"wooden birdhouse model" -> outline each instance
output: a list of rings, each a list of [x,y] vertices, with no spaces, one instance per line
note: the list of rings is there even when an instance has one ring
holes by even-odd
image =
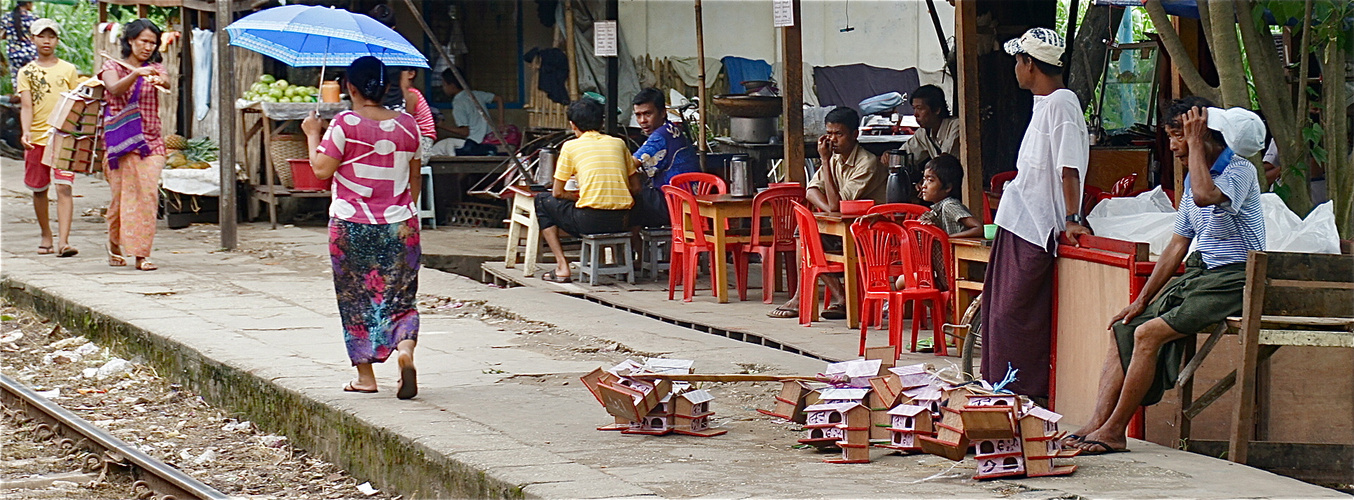
[[[1061,415],[1037,406],[1031,405],[1026,407],[1023,415],[1020,419],[1019,425],[1026,464],[1026,475],[1032,477],[1064,475],[1070,474],[1076,470],[1076,465],[1055,465],[1054,458],[1070,458],[1079,454],[1081,450],[1063,450],[1060,444],[1063,434],[1058,431],[1058,421]]]
[[[817,390],[820,404],[848,403],[865,404],[865,400],[870,391],[868,388],[836,388],[828,387]]]
[[[870,463],[870,431],[871,425],[870,412],[865,406],[855,405],[844,410],[844,422],[839,425],[845,437],[836,444],[842,451],[841,459],[826,459],[825,462],[832,463]]]
[[[757,411],[763,414],[803,424],[805,420],[804,409],[807,405],[807,400],[813,390],[807,383],[801,380],[787,380],[782,383],[782,389],[776,397],[776,405],[773,411],[758,409]]]
[[[674,417],[673,430],[680,434],[704,437],[710,437],[725,434],[727,430],[710,428],[710,418],[715,414],[710,408],[710,404],[715,397],[705,390],[691,390],[678,395],[673,399]]]
[[[870,388],[869,380],[880,375],[882,361],[878,359],[858,359],[829,364],[822,375],[834,379],[835,383],[839,382],[855,388]]]
[[[1026,473],[1026,460],[1022,451],[1022,441],[1017,437],[1010,438],[977,440],[974,442],[975,458],[978,464],[975,479],[987,479],[1022,475]]]
[[[971,393],[968,389],[960,387],[944,390],[945,404],[940,406],[941,414],[941,420],[936,424],[937,430],[935,437],[923,436],[918,437],[923,451],[955,461],[962,460],[967,453],[970,443],[970,439],[965,432],[962,410],[967,400],[966,396]]]
[[[886,413],[890,417],[889,438],[888,444],[878,446],[908,452],[915,452],[922,451],[917,436],[935,436],[932,416],[928,407],[914,405],[900,404]]]
[[[673,394],[668,394],[643,418],[638,421],[630,422],[628,428],[622,430],[622,434],[665,435],[674,431]]]
[[[903,389],[910,389],[920,387],[929,386],[937,382],[935,375],[931,373],[932,366],[925,364],[915,364],[901,367],[897,367],[888,369],[889,372],[897,377],[900,385]]]

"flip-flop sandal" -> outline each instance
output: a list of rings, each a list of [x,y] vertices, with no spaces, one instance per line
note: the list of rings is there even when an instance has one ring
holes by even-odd
[[[1081,456],[1100,455],[1128,452],[1128,449],[1116,449],[1103,442],[1095,440],[1088,440],[1084,439],[1080,442],[1083,444],[1088,444],[1095,447],[1099,447],[1099,449],[1089,448],[1081,448]]]
[[[63,258],[73,257],[79,253],[78,249],[77,249],[68,245],[61,248],[57,256]]]
[[[110,248],[106,245],[106,250],[109,259],[108,264],[112,267],[123,267],[127,266],[127,263],[125,257],[121,255],[113,253]]]
[[[55,253],[54,248],[50,246],[38,246],[37,254],[42,255],[49,255]]]
[[[135,265],[135,269],[141,271],[153,271],[158,270],[158,266],[146,259],[142,259],[140,262]]]
[[[846,319],[846,312],[844,307],[840,306],[832,306],[823,310],[820,314],[823,319],[834,320]]]
[[[796,318],[799,316],[799,311],[795,309],[792,309],[781,306],[767,313],[768,317],[781,319]]]
[[[354,386],[352,380],[344,386],[343,391],[346,392],[350,392],[368,394],[377,393],[380,392],[376,389],[361,389]]]
[[[406,400],[414,398],[417,394],[417,375],[416,370],[412,364],[406,366],[401,362],[400,371],[400,379],[397,388],[397,399]]]
[[[558,283],[571,283],[572,281],[571,276],[559,276],[554,269],[543,274],[541,277],[542,280]]]

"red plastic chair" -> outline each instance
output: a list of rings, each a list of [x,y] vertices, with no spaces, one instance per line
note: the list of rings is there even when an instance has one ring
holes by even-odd
[[[866,215],[882,214],[890,216],[894,222],[899,223],[905,220],[916,220],[931,209],[928,207],[916,204],[906,203],[890,203],[872,206],[867,212]]]
[[[1109,191],[1110,196],[1115,197],[1123,197],[1130,196],[1133,191],[1133,188],[1140,174],[1133,172],[1121,178],[1114,183]]]
[[[956,272],[948,235],[939,227],[914,221],[907,221],[902,224],[913,242],[914,256],[911,275],[917,277],[918,287],[936,289],[940,292],[941,302],[932,305],[931,318],[935,332],[934,342],[936,355],[948,355],[947,347],[940,327],[948,318],[948,305],[953,299]],[[918,330],[914,321],[912,342],[915,350]],[[944,289],[938,285],[937,280],[944,280]]]
[[[1017,171],[1008,171],[996,174],[990,180],[989,188],[984,194],[982,201],[983,218],[984,224],[993,224],[994,211],[991,207],[991,200],[995,198],[999,199],[1004,189],[1004,184],[1015,179]]]
[[[885,221],[875,221],[871,223],[858,223],[851,226],[857,249],[860,280],[864,289],[862,309],[871,310],[886,303],[889,310],[889,345],[895,348],[895,360],[901,353],[901,337],[903,317],[906,303],[914,303],[912,352],[916,351],[916,340],[923,316],[923,305],[928,302],[933,322],[935,343],[938,354],[946,354],[939,311],[943,307],[941,291],[924,283],[917,277],[921,274],[917,264],[919,259],[928,258],[915,252],[916,244],[908,231],[898,224]],[[903,273],[905,286],[902,290],[893,290],[894,278],[890,271],[895,265],[894,257],[901,254],[904,268],[910,270]],[[868,327],[862,323],[861,330],[860,351],[863,356]],[[895,252],[895,247],[903,247],[913,251]]]
[[[694,194],[670,185],[662,187],[667,202],[672,230],[672,239],[669,278],[669,299],[672,301],[680,272],[684,301],[690,302],[694,294],[695,283],[700,253],[710,252],[711,277],[714,277],[714,266],[724,264],[722,252],[715,253],[714,243],[706,239],[706,222],[704,216],[683,217],[684,213],[699,214],[699,206]],[[735,269],[737,286],[741,297],[746,295],[746,267]],[[729,243],[723,251],[732,250],[735,254],[735,261],[740,260],[742,251],[740,243]],[[712,294],[717,294],[717,290],[712,286]]]
[[[721,178],[713,174],[698,172],[689,172],[687,173],[677,174],[670,179],[669,185],[679,188],[695,195],[722,194],[727,194],[728,190],[726,182]]]
[[[792,203],[804,201],[806,189],[801,186],[770,188],[757,194],[753,199],[752,212],[752,225],[750,242],[742,245],[741,261],[736,261],[736,265],[744,275],[748,274],[748,255],[754,253],[761,255],[763,284],[763,303],[772,304],[775,285],[779,277],[776,271],[775,261],[776,255],[782,255],[787,278],[789,292],[792,297],[797,287],[797,264],[794,260],[796,223]],[[769,218],[771,232],[769,241],[763,242],[766,236],[761,223],[763,216]],[[747,300],[744,287],[740,292],[740,300]]]
[[[822,275],[828,273],[843,273],[845,269],[843,263],[827,262],[816,220],[808,208],[798,202],[792,202],[792,207],[799,230],[799,249],[800,253],[798,290],[800,298],[799,317],[801,325],[808,326],[819,317],[819,302],[817,294],[817,283]]]

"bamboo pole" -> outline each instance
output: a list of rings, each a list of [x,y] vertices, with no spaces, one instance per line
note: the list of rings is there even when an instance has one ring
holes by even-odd
[[[571,101],[579,99],[578,78],[578,67],[576,61],[575,30],[575,26],[574,15],[572,5],[572,0],[565,0],[564,6],[565,10],[566,52],[569,66],[568,89]],[[564,128],[568,128],[566,123]]]
[[[702,172],[707,172],[707,160],[708,146],[705,132],[706,128],[707,112],[706,66],[704,62],[703,17],[701,0],[694,0],[698,73],[699,80],[698,97],[698,129],[696,133],[698,137],[699,164]]]
[[[626,377],[640,379],[654,379],[689,382],[753,382],[770,381],[774,382],[789,381],[828,381],[824,378],[815,376],[790,376],[747,374],[671,374],[643,373],[630,375]]]

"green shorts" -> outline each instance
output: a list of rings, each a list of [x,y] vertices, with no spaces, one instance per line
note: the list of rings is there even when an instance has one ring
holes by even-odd
[[[1113,330],[1123,367],[1126,373],[1134,350],[1134,332],[1141,325],[1155,318],[1160,318],[1175,331],[1187,336],[1165,344],[1158,355],[1156,375],[1141,404],[1145,406],[1159,402],[1164,392],[1174,386],[1179,374],[1186,344],[1196,342],[1195,335],[1209,326],[1219,323],[1229,316],[1237,316],[1241,314],[1245,276],[1245,263],[1230,264],[1211,269],[1206,268],[1199,253],[1195,252],[1187,256],[1185,273],[1168,284],[1142,313],[1127,323],[1114,323]]]

